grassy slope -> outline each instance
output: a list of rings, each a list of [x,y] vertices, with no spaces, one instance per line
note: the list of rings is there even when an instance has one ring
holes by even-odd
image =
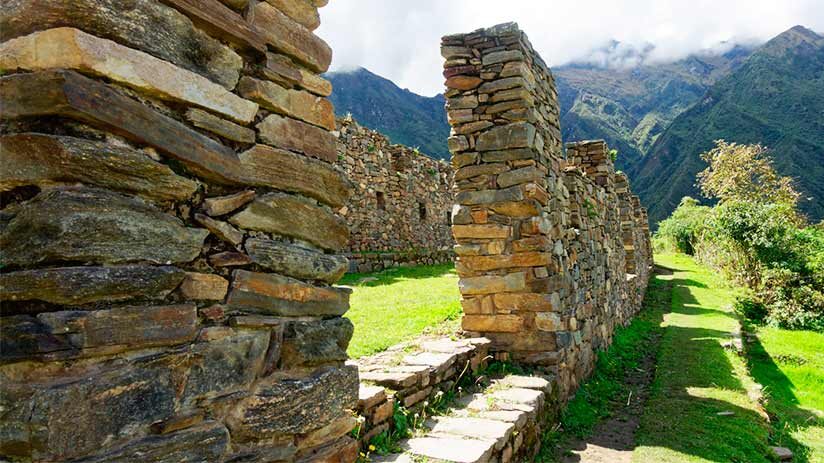
[[[372,274],[347,274],[340,284],[352,286],[354,290],[350,300],[351,308],[346,315],[354,324],[355,330],[349,348],[349,355],[355,358],[381,351],[393,345],[421,334],[427,327],[434,326],[446,320],[457,320],[461,312],[459,300],[458,279],[452,264],[392,269]],[[376,281],[357,283],[365,277],[375,277]]]
[[[806,331],[792,331],[769,327],[750,328],[757,336],[757,340],[747,346],[751,376],[763,386],[767,402],[766,407],[771,416],[774,430],[773,445],[790,447],[795,455],[795,463],[804,462],[824,463],[824,334]]]
[[[672,280],[673,286],[672,311],[663,318],[665,330],[660,346],[657,372],[637,437],[638,446],[633,457],[634,462],[743,462],[754,463],[767,461],[768,428],[746,392],[754,386],[748,375],[744,361],[732,351],[722,347],[737,324],[730,307],[734,294],[716,274],[696,264],[687,256],[657,255],[657,263],[673,270]],[[733,416],[721,416],[718,412],[732,412]]]

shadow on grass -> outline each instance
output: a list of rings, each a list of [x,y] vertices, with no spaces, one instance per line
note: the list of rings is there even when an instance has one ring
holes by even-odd
[[[810,426],[824,426],[824,420],[811,412],[800,407],[800,403],[794,392],[793,382],[785,376],[772,357],[764,347],[758,337],[753,334],[745,344],[746,355],[749,371],[754,380],[763,386],[766,410],[770,417],[772,428],[772,439],[775,445],[790,448],[793,452],[793,463],[806,463],[810,461],[811,449],[793,437],[793,432],[798,431]]]
[[[445,264],[409,267],[396,267],[373,273],[348,273],[337,283],[341,285],[370,287],[388,285],[401,280],[436,278],[451,274],[457,276],[454,264]]]

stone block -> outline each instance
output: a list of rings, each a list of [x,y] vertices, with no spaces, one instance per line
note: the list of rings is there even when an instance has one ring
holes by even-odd
[[[463,256],[459,258],[457,263],[459,271],[481,272],[509,268],[546,266],[550,260],[550,255],[546,253],[533,252],[485,256]]]
[[[315,30],[320,24],[320,20],[317,8],[307,0],[266,0],[283,13],[309,30]]]
[[[328,210],[314,204],[305,198],[279,193],[272,193],[260,197],[253,202],[244,210],[232,216],[229,220],[232,224],[244,229],[262,231],[295,238],[306,241],[325,249],[335,251],[342,249],[348,241],[348,229],[342,221]]]
[[[204,200],[202,206],[204,211],[210,216],[220,216],[234,211],[253,200],[255,197],[255,192],[251,190],[246,190],[233,194],[224,196],[207,198]]]
[[[273,82],[260,80],[245,76],[239,81],[238,90],[242,96],[258,103],[263,107],[274,112],[299,119],[322,128],[329,130],[335,130],[334,109],[329,100],[302,90],[287,89]]]
[[[267,78],[288,87],[295,86],[302,88],[320,96],[330,96],[332,92],[332,86],[329,81],[293,63],[292,59],[284,55],[273,53],[267,53],[267,59],[265,65],[262,69],[263,75]]]
[[[462,75],[456,75],[450,77],[446,79],[445,84],[446,87],[465,91],[467,90],[471,90],[477,87],[484,81],[478,77],[474,76]]]
[[[359,411],[366,411],[386,401],[387,397],[384,388],[379,386],[373,386],[365,384],[360,384],[359,389],[358,403],[357,407]]]
[[[253,119],[258,109],[257,104],[239,97],[206,78],[140,51],[129,48],[107,39],[102,39],[73,28],[54,28],[11,40],[0,44],[0,71],[10,72],[15,70],[38,71],[57,68],[77,70],[83,73],[102,77],[159,98],[194,105],[208,109],[240,122],[247,123]]]
[[[347,318],[334,318],[326,320],[307,322],[300,321],[290,322],[285,325],[281,355],[281,365],[285,368],[316,365],[334,362],[344,362],[347,358],[346,350],[354,330],[352,323]]]
[[[337,141],[334,135],[328,131],[292,118],[271,114],[264,119],[257,127],[262,141],[267,144],[280,148],[299,152],[329,162],[335,162],[337,158]]]
[[[206,130],[227,139],[241,143],[254,143],[256,138],[256,134],[254,130],[245,127],[216,116],[197,108],[190,108],[185,115],[186,119],[196,127]]]
[[[331,62],[332,54],[331,48],[321,39],[315,35],[311,31],[268,3],[259,3],[254,8],[251,22],[252,26],[258,29],[265,38],[268,44],[281,52],[294,58],[313,71],[320,73],[327,71]]]
[[[465,315],[462,319],[462,328],[467,331],[488,332],[517,332],[523,329],[524,323],[523,318],[517,315],[506,315],[501,314],[497,315]]]
[[[499,63],[503,63],[513,61],[524,61],[524,55],[522,51],[518,50],[504,50],[500,51],[497,51],[485,54],[482,58],[482,62],[484,66],[488,66]]]
[[[526,276],[524,272],[518,272],[500,276],[495,275],[472,277],[464,277],[459,280],[459,289],[462,295],[490,294],[522,291],[526,289]]]
[[[30,201],[5,210],[15,215],[0,235],[0,262],[4,265],[20,265],[29,266],[41,263],[64,262],[79,262],[112,264],[139,261],[148,261],[158,263],[189,262],[199,255],[204,239],[208,233],[204,230],[185,227],[179,219],[164,213],[147,203],[106,190],[90,188],[66,188],[43,191]]]
[[[353,366],[345,366],[320,369],[310,376],[292,378],[286,377],[274,379],[270,382],[260,385],[253,395],[243,401],[236,411],[227,419],[233,438],[241,442],[253,439],[264,439],[278,436],[310,432],[338,418],[342,410],[354,408],[357,402],[358,380],[357,368]],[[296,414],[294,410],[302,410]]]
[[[30,301],[34,300],[63,305],[75,306],[104,301],[122,301],[137,298],[162,299],[178,286],[184,277],[185,272],[175,267],[167,266],[127,265],[123,266],[99,267],[89,266],[54,268],[17,271],[0,274],[0,301]]]
[[[275,274],[267,274],[251,272],[243,270],[235,270],[227,304],[234,308],[251,310],[267,314],[296,317],[307,316],[340,316],[349,309],[349,295],[352,291],[346,288],[328,287],[318,287],[290,278]]]
[[[307,434],[305,437],[299,438],[298,443],[298,449],[305,449],[317,447],[336,440],[345,435],[354,429],[358,422],[353,414],[345,413],[330,423],[318,429]]]
[[[534,146],[536,142],[536,133],[535,126],[529,123],[523,122],[518,122],[491,128],[479,136],[476,146],[477,151],[490,151],[519,148],[530,148]]]
[[[447,461],[455,463],[485,463],[491,461],[492,454],[494,449],[494,441],[468,439],[457,437],[419,437],[410,439],[405,445],[410,453],[439,461]]]
[[[196,463],[206,461],[219,461],[228,450],[230,438],[227,429],[221,424],[214,422],[208,422],[201,426],[186,429],[170,434],[155,436],[149,436],[102,455],[82,460],[82,463],[143,463],[149,461],[159,463]]]
[[[503,225],[493,224],[471,224],[467,225],[453,225],[452,232],[455,239],[474,238],[505,239],[510,237],[511,227]]]
[[[241,266],[247,265],[252,263],[252,259],[248,255],[238,252],[226,251],[209,256],[209,263],[213,266],[218,267]]]
[[[494,303],[497,308],[510,311],[520,311],[547,312],[560,309],[560,307],[554,306],[551,301],[551,295],[543,293],[503,293],[494,295]]]
[[[3,165],[0,169],[0,192],[28,185],[35,185],[41,188],[66,183],[81,183],[138,195],[148,199],[163,201],[188,199],[197,190],[197,183],[176,174],[167,166],[152,160],[143,152],[102,142],[71,137],[32,133],[23,133],[0,137],[3,154]]]
[[[457,193],[455,199],[457,203],[464,205],[480,205],[505,202],[516,202],[524,200],[524,189],[520,186],[516,185],[505,189],[466,191],[461,191]]]
[[[244,236],[242,232],[225,222],[214,219],[202,214],[195,214],[195,220],[218,238],[234,246],[237,246],[241,244]]]
[[[181,295],[188,300],[223,300],[228,290],[228,281],[219,275],[190,272],[186,272],[186,275],[179,288]]]
[[[311,280],[318,280],[333,283],[339,280],[347,270],[348,262],[344,256],[327,254],[302,247],[282,242],[257,238],[249,238],[245,244],[245,248],[252,260],[259,265],[280,274],[292,277]]]
[[[541,182],[547,175],[539,169],[533,166],[526,167],[502,173],[497,178],[497,183],[500,188],[507,188],[515,185],[532,182]]]

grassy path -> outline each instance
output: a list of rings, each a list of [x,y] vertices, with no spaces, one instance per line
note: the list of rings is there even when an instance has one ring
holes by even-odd
[[[747,393],[756,386],[748,374],[746,362],[732,350],[723,347],[737,323],[731,308],[735,293],[719,276],[698,265],[689,257],[677,255],[655,256],[658,265],[668,268],[673,274],[660,278],[670,278],[672,285],[672,309],[663,319],[664,333],[660,344],[657,372],[637,436],[637,446],[632,459],[637,462],[741,462],[754,463],[767,462],[769,429],[755,402]]]

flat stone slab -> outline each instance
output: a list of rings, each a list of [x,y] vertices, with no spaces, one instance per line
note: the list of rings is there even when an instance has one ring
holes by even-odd
[[[386,394],[383,387],[364,384],[360,384],[359,389],[358,408],[362,410],[368,409],[380,403],[386,399]]]
[[[793,452],[789,448],[781,447],[770,447],[770,449],[774,455],[780,461],[791,461],[793,458]]]
[[[543,393],[541,392],[530,389],[516,388],[495,390],[490,395],[494,400],[499,401],[522,404],[538,407],[543,397]]]
[[[534,376],[530,376],[510,375],[496,382],[499,384],[516,388],[532,389],[547,392],[551,391],[551,383],[547,380],[543,378]]]
[[[397,372],[360,372],[360,380],[370,381],[393,390],[398,390],[407,388],[416,384],[418,380],[417,374],[413,373]]]
[[[484,463],[490,461],[495,443],[494,441],[441,437],[423,437],[410,439],[406,444],[408,451],[416,455],[422,456],[455,463]]]
[[[456,356],[453,354],[446,354],[425,352],[418,354],[405,356],[403,362],[408,365],[419,365],[428,366],[434,369],[438,370],[447,368],[454,363]]]
[[[501,450],[514,429],[514,423],[471,417],[440,417],[431,420],[430,432],[433,434],[449,434],[473,439],[494,441],[496,449]]]

